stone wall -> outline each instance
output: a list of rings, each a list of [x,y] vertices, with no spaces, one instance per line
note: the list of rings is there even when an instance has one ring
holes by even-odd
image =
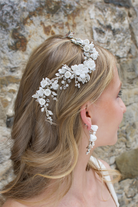
[[[45,40],[48,36],[55,34],[65,34],[70,30],[74,31],[76,36],[83,38],[92,38],[102,46],[108,49],[117,57],[118,63],[118,68],[120,68],[120,75],[122,82],[122,98],[127,107],[127,112],[126,112],[118,133],[118,141],[115,146],[105,147],[98,148],[96,152],[98,156],[108,162],[112,168],[118,168],[122,174],[122,180],[118,183],[115,186],[121,207],[138,207],[138,119],[138,0],[73,0],[75,1],[67,0],[0,0],[0,44],[1,42],[0,53],[1,60],[0,69],[0,189],[13,178],[13,174],[11,161],[9,160],[10,154],[10,147],[12,144],[10,137],[10,132],[14,115],[13,108],[15,97],[17,93],[22,73],[29,55],[33,50],[37,46]],[[1,205],[4,198],[0,198]]]

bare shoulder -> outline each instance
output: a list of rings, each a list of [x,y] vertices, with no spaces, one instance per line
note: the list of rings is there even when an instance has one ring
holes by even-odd
[[[2,207],[24,207],[26,206],[12,199],[8,199],[4,204]]]
[[[111,169],[111,168],[108,163],[103,160],[99,159],[104,165],[107,169]]]

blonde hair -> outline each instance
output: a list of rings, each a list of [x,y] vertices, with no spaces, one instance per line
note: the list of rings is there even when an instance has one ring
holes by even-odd
[[[64,64],[66,64],[70,67],[72,65],[83,63],[84,59],[83,52],[80,46],[74,44],[67,38],[60,35],[56,35],[49,38],[34,51],[29,60],[20,83],[19,89],[15,104],[15,116],[12,131],[12,139],[14,139],[14,145],[12,149],[12,153],[11,158],[13,162],[13,167],[16,178],[5,187],[4,195],[9,198],[18,199],[25,199],[33,197],[43,192],[44,190],[49,188],[51,179],[56,179],[55,193],[58,187],[65,180],[67,184],[64,192],[66,193],[70,187],[72,179],[72,172],[78,160],[78,146],[80,138],[82,123],[80,115],[80,108],[86,101],[90,100],[94,103],[111,81],[113,77],[113,72],[116,62],[115,57],[107,50],[95,44],[95,47],[99,54],[99,55],[96,61],[96,70],[91,75],[90,81],[86,84],[82,84],[80,89],[76,88],[73,79],[68,89],[58,91],[58,102],[50,101],[50,108],[54,113],[54,122],[57,123],[52,125],[46,121],[45,114],[41,112],[39,104],[31,97],[39,87],[40,82],[44,77],[53,78],[58,69]]]

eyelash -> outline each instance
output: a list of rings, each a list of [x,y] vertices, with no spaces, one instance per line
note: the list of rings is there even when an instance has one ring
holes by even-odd
[[[120,90],[117,97],[118,97],[118,98],[122,96],[122,90]]]

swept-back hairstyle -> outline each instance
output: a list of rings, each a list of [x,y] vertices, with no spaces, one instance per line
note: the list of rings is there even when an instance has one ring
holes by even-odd
[[[50,124],[46,119],[45,113],[42,113],[39,105],[32,96],[38,90],[41,80],[46,77],[51,78],[55,77],[55,73],[65,64],[69,66],[83,63],[84,59],[83,52],[80,46],[74,44],[67,38],[60,35],[56,35],[49,38],[36,49],[31,55],[21,80],[19,89],[15,104],[15,116],[12,131],[12,139],[14,139],[14,144],[12,150],[11,159],[13,162],[13,168],[16,176],[14,180],[5,187],[4,195],[9,198],[18,199],[25,199],[33,197],[41,193],[50,187],[52,179],[56,180],[54,188],[56,192],[61,183],[66,182],[66,188],[64,192],[66,192],[70,187],[72,179],[72,172],[77,162],[78,156],[78,147],[82,125],[80,113],[80,108],[86,101],[90,100],[94,103],[111,81],[113,77],[113,72],[116,62],[115,57],[107,50],[95,44],[95,47],[99,54],[99,55],[96,61],[96,70],[90,74],[91,77],[89,82],[81,85],[80,90],[76,86],[73,79],[66,90],[58,90],[58,101],[56,102],[51,100],[50,104],[50,108],[54,113],[53,121],[55,124]]]

